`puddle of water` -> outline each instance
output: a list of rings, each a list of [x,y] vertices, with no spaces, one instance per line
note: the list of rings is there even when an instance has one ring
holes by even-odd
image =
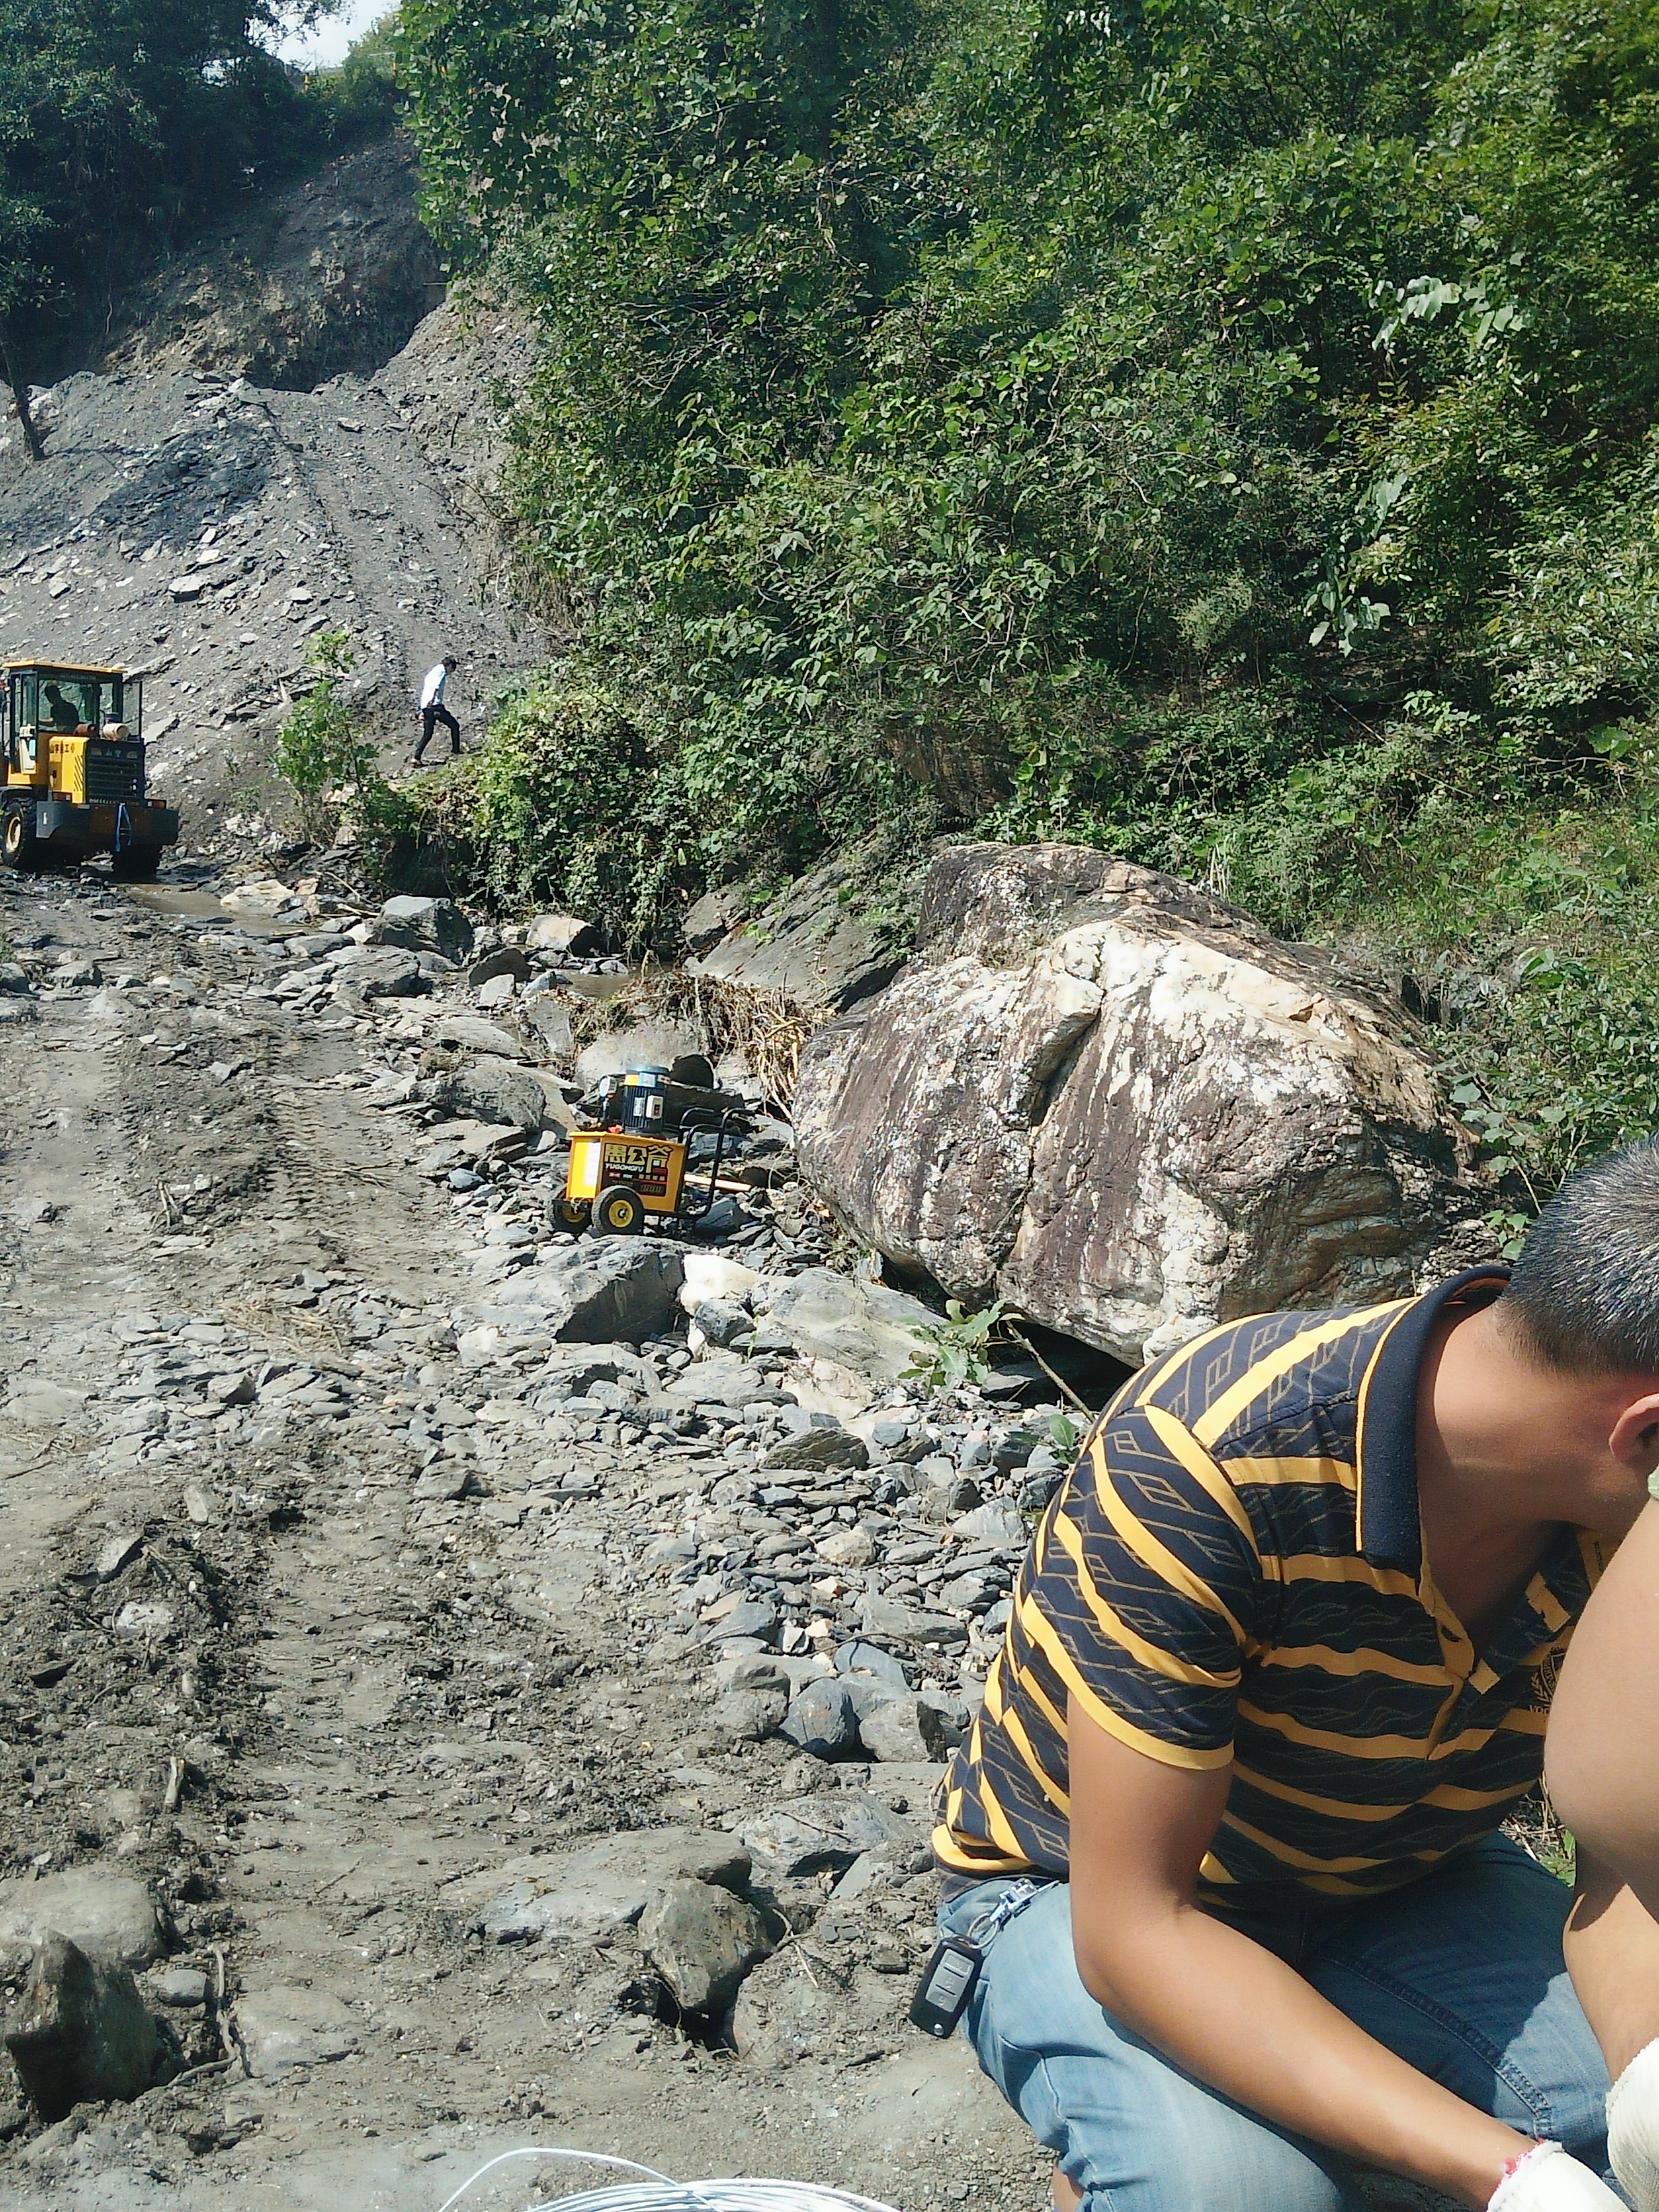
[[[215,895],[205,891],[178,889],[168,886],[142,885],[131,887],[128,894],[134,902],[162,914],[202,919],[218,918],[230,919],[229,912]]]
[[[277,921],[270,917],[234,912],[211,892],[162,886],[131,886],[128,894],[133,901],[166,916],[206,921],[218,921],[248,936],[282,940],[294,935],[297,927],[310,927],[313,925]]]

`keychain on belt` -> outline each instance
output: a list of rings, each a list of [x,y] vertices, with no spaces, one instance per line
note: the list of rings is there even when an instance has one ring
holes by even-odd
[[[908,2014],[912,2023],[933,2037],[945,2039],[954,2031],[969,2003],[981,1970],[985,1948],[997,1932],[1024,1909],[1037,1893],[1036,1884],[1022,1878],[1004,1893],[979,1931],[979,1941],[954,1936],[943,1937],[931,1955],[922,1974]]]

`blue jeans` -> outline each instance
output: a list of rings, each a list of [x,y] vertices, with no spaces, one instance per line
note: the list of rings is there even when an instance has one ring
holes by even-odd
[[[1270,1911],[1228,1913],[1229,1921],[1288,1961],[1339,2010],[1410,2064],[1522,2133],[1559,2141],[1600,2172],[1605,2167],[1605,2063],[1563,1967],[1562,1935],[1571,1893],[1506,1838],[1492,1837],[1442,1870],[1383,1897],[1352,1905],[1292,1898]],[[1200,2083],[1106,2013],[1082,1986],[1073,1959],[1067,1886],[1052,1882],[988,1939],[984,1964],[962,2026],[987,2073],[1080,2191],[1087,2212],[1357,2212],[1358,2171],[1344,2158],[1276,2129]],[[1012,1881],[1000,1878],[961,1894],[941,1909],[941,1930],[975,1940]]]

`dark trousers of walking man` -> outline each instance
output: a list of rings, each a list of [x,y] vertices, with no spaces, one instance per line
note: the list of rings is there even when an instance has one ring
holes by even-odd
[[[422,735],[415,749],[413,758],[418,763],[438,725],[441,724],[450,732],[452,757],[459,754],[462,750],[460,727],[456,719],[442,703],[434,703],[422,708]]]

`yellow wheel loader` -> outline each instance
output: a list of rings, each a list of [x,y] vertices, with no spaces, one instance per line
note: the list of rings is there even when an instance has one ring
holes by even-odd
[[[118,669],[14,661],[0,663],[0,860],[15,870],[36,871],[110,854],[113,874],[130,880],[154,878],[164,848],[179,839],[179,814],[147,796],[142,724],[142,678]]]

